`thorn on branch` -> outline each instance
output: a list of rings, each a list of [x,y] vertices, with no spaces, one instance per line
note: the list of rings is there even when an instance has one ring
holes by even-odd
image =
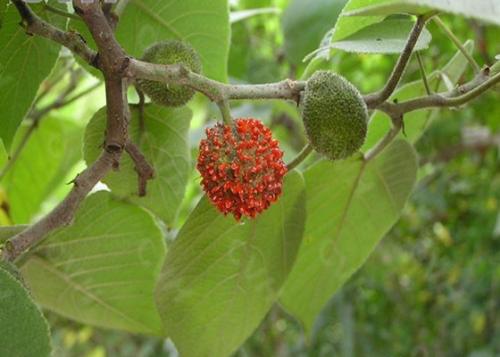
[[[145,157],[142,153],[137,145],[130,141],[128,141],[125,147],[126,152],[127,152],[134,162],[136,171],[138,175],[138,195],[143,198],[147,192],[147,182],[154,178],[154,168],[150,165]]]

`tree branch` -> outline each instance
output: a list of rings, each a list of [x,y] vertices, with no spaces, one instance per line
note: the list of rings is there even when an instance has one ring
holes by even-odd
[[[13,166],[19,157],[29,141],[29,140],[42,119],[49,113],[54,110],[69,104],[89,92],[89,89],[93,89],[92,87],[77,95],[68,99],[67,97],[76,89],[80,75],[79,71],[72,70],[69,83],[59,96],[51,103],[39,109],[33,107],[28,114],[27,117],[31,122],[31,124],[25,133],[12,155],[0,172],[0,181],[4,178],[7,173]],[[50,86],[49,90],[41,94],[44,96],[48,94],[53,86]],[[35,102],[34,105],[40,100],[40,96]],[[57,77],[56,83],[62,79]]]
[[[103,73],[105,79],[106,95],[107,124],[105,144],[105,150],[112,152],[122,152],[128,139],[128,125],[130,118],[126,109],[128,106],[126,95],[126,81],[124,78],[124,73],[129,63],[129,58],[118,43],[114,35],[113,28],[101,7],[100,2],[96,1],[89,2],[85,0],[74,0],[73,5],[76,13],[83,19],[90,31],[99,51],[99,56],[100,68]]]
[[[409,61],[419,37],[423,30],[428,19],[428,16],[422,16],[424,15],[418,17],[416,22],[410,34],[404,49],[399,58],[395,67],[383,89],[376,93],[366,96],[365,100],[369,109],[373,109],[388,99],[392,94],[400,81]]]
[[[76,211],[80,204],[95,185],[110,171],[114,164],[119,158],[119,153],[114,153],[104,152],[100,158],[92,165],[75,178],[73,188],[66,198],[50,213],[45,217],[12,238],[7,242],[2,253],[2,257],[7,260],[12,261],[19,257],[25,250],[33,246],[44,238],[50,232],[55,229],[70,223],[73,218]]]
[[[433,20],[438,26],[456,46],[469,63],[473,69],[475,73],[479,73],[481,69],[480,67],[469,52],[467,50],[460,41],[446,25],[438,16],[434,16]]]
[[[182,65],[165,65],[153,64],[135,59],[131,59],[126,74],[131,78],[138,78],[151,80],[165,83],[185,85],[190,87],[204,94],[214,102],[219,102],[223,100],[250,99],[285,99],[298,101],[300,97],[300,92],[304,90],[306,81],[299,81],[285,80],[275,83],[251,85],[234,85],[222,83],[205,77],[190,71]]]
[[[26,25],[27,30],[45,37],[50,38],[62,44],[82,56],[90,63],[97,63],[97,57],[100,65],[95,65],[104,73],[106,88],[106,95],[108,112],[105,150],[98,160],[75,179],[73,188],[66,198],[53,210],[45,217],[8,241],[2,254],[3,258],[12,261],[28,249],[43,239],[49,232],[70,222],[80,204],[91,190],[111,169],[116,168],[128,138],[128,121],[130,116],[126,94],[126,80],[123,75],[128,63],[128,58],[115,39],[112,29],[100,6],[100,2],[94,1],[90,3],[84,0],[74,0],[74,9],[83,19],[91,32],[100,52],[99,56],[90,51],[79,35],[72,36],[68,33],[61,31],[37,17],[31,10],[27,4],[20,0],[13,0],[16,7]]]

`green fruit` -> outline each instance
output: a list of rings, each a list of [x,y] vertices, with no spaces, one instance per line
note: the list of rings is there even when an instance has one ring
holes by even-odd
[[[327,71],[318,71],[307,81],[301,103],[304,125],[311,144],[315,150],[332,160],[344,159],[356,153],[362,146],[366,137],[368,120],[368,114],[366,104],[357,88],[340,75]]]
[[[202,68],[201,59],[195,50],[187,43],[174,40],[157,43],[146,49],[142,59],[147,62],[158,64],[182,64],[190,70],[196,73],[200,73]],[[186,86],[169,84],[148,80],[137,80],[138,87],[151,98],[152,101],[158,104],[172,107],[176,107],[184,105],[194,96],[194,90]]]

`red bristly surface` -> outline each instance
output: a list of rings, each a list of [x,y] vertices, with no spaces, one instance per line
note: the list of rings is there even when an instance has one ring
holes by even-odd
[[[202,177],[202,185],[209,198],[218,209],[225,214],[231,213],[238,220],[243,216],[254,218],[277,200],[282,191],[283,178],[287,171],[286,166],[283,161],[283,153],[279,148],[278,142],[272,138],[272,132],[257,119],[236,119],[232,128],[228,125],[218,124],[206,130],[207,138],[201,141],[197,167]]]

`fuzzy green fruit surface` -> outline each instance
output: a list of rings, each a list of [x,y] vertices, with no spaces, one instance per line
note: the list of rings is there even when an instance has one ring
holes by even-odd
[[[308,80],[302,97],[301,106],[302,116],[307,135],[311,144],[315,150],[332,160],[336,160],[348,158],[360,149],[366,139],[368,120],[368,113],[366,105],[360,93],[357,88],[340,75],[327,71],[318,71]]]
[[[146,49],[142,59],[147,62],[166,65],[171,64],[182,64],[195,73],[200,73],[202,68],[201,59],[195,50],[188,43],[173,40],[157,43]],[[194,90],[186,86],[168,84],[147,80],[138,80],[137,83],[139,88],[150,97],[152,101],[158,104],[171,107],[177,107],[185,105],[194,95]]]

